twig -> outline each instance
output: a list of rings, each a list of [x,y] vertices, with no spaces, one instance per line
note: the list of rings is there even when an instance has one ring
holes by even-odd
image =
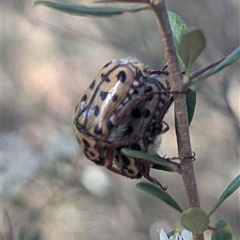
[[[214,67],[223,61],[226,57],[225,57],[221,59],[202,68],[203,69],[200,69],[190,74],[190,80],[191,80],[197,77],[207,71]]]
[[[209,226],[208,225],[208,230],[209,230],[222,233],[226,233],[226,231],[224,231],[224,229],[217,228]]]
[[[177,57],[172,36],[170,25],[164,0],[160,1],[156,0],[157,1],[150,0],[155,14],[156,16],[162,42],[165,58],[168,65],[169,76],[171,81],[171,86],[173,91],[181,91],[184,87],[183,85],[182,74],[179,66]],[[190,139],[188,125],[186,98],[185,94],[174,94],[174,99],[175,113],[177,125],[177,134],[179,138],[179,153],[180,157],[191,156],[192,153]],[[188,201],[188,207],[200,207],[200,204],[197,190],[197,186],[193,167],[193,163],[191,158],[184,158],[181,161],[180,173],[182,176]],[[194,235],[194,239],[199,240],[204,240],[203,234]]]

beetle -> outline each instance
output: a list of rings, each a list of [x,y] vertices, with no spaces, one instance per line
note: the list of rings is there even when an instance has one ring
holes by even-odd
[[[131,118],[129,125],[134,127],[134,131],[140,136],[140,140],[134,143],[129,144],[115,149],[114,156],[114,162],[118,170],[118,173],[122,175],[132,179],[136,179],[144,177],[155,184],[159,185],[163,189],[167,189],[161,185],[158,181],[150,176],[150,170],[152,163],[135,158],[131,157],[127,157],[120,152],[121,148],[123,147],[150,153],[152,154],[156,154],[156,149],[160,148],[161,139],[161,135],[166,132],[169,128],[167,124],[163,120],[164,116],[171,105],[173,101],[173,97],[170,93],[170,88],[169,83],[166,76],[162,75],[150,75],[146,84],[146,88],[145,92],[147,92],[148,96],[144,103],[144,106],[141,111],[142,118],[138,120]],[[163,90],[167,90],[164,94]]]
[[[163,118],[173,100],[168,82],[167,75],[155,74],[150,74],[150,72],[144,64],[135,59],[121,59],[119,60],[113,60],[104,65],[91,84],[76,107],[73,123],[75,134],[79,144],[87,158],[99,165],[105,166],[110,170],[116,173],[133,179],[144,177],[162,187],[160,183],[149,175],[151,164],[144,164],[138,159],[128,158],[120,153],[120,148],[125,147],[141,150],[146,152],[150,149],[158,135],[163,134]]]
[[[144,85],[148,77],[147,66],[135,59],[129,58],[127,59],[113,60],[104,65],[93,81],[85,92],[82,98],[75,108],[75,114],[73,122],[75,134],[79,144],[87,158],[100,165],[104,165],[104,159],[106,156],[106,144],[110,144],[119,140],[118,134],[124,131],[131,131],[131,129],[127,129],[128,116],[126,114],[122,114],[129,103],[143,93],[144,89]]]

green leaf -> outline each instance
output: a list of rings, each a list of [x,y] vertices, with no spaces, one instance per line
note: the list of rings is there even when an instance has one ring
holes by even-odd
[[[187,93],[186,96],[186,101],[188,113],[188,117],[189,127],[191,123],[194,115],[196,103],[196,93],[195,88],[191,87],[193,88],[189,88]]]
[[[231,227],[227,221],[228,220],[222,219],[218,219],[216,223],[215,222],[215,227],[219,229],[221,229],[225,232],[219,232],[215,231],[212,233],[211,240],[232,240],[232,231]]]
[[[152,167],[153,169],[169,172],[177,172],[178,167],[175,165],[174,164],[174,168],[171,164],[171,166],[168,166],[160,164],[153,164]]]
[[[168,15],[173,36],[175,47],[177,47],[180,41],[181,36],[182,34],[187,28],[185,23],[181,17],[175,13],[170,11],[168,11]]]
[[[203,32],[199,29],[194,28],[188,29],[184,32],[183,32],[181,36],[179,45],[177,47],[177,52],[180,59],[185,69],[186,74],[184,75],[189,76],[191,69],[192,65],[203,50],[205,46],[206,42]]]
[[[93,16],[100,17],[110,17],[122,14],[126,12],[135,13],[143,10],[147,10],[151,9],[151,5],[147,5],[139,7],[110,7],[88,7],[83,5],[75,4],[71,4],[58,2],[54,2],[42,0],[37,0],[34,2],[34,6],[39,5],[43,5],[54,9],[68,14],[80,16],[84,16],[93,17]]]
[[[181,225],[185,228],[190,231],[194,234],[198,234],[202,233],[208,229],[209,222],[209,217],[206,212],[201,209],[196,207],[193,207],[181,213]]]
[[[144,161],[144,160],[148,160],[155,164],[155,167],[153,168],[170,172],[177,172],[178,170],[177,164],[170,162],[165,159],[158,156],[154,156],[147,153],[135,150],[125,148],[121,148],[121,153],[127,156],[140,159]]]
[[[208,72],[191,81],[188,85],[191,86],[195,85],[195,84],[200,82],[212,75],[216,74],[224,68],[233,63],[240,58],[240,46],[237,48],[231,53],[220,63]]]
[[[141,190],[150,194],[160,199],[173,208],[178,211],[181,212],[183,211],[176,201],[165,191],[164,191],[158,187],[154,185],[147,183],[140,183],[136,184],[136,187]]]
[[[210,217],[212,214],[223,202],[224,201],[238,188],[239,188],[240,184],[240,175],[238,175],[228,186],[224,192],[222,194],[218,200],[209,214]]]

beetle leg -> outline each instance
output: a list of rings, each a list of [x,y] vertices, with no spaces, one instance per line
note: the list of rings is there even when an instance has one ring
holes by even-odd
[[[130,176],[124,173],[124,172],[113,166],[106,166],[106,168],[112,172],[113,172],[119,175],[132,179],[138,179],[142,177],[140,177]],[[159,185],[158,183],[157,185]]]
[[[125,174],[119,169],[113,166],[114,152],[115,151],[113,147],[109,148],[108,148],[106,157],[105,161],[105,165],[107,169],[115,173],[120,175],[125,176]]]
[[[170,162],[174,161],[175,160],[179,160],[192,159],[192,161],[195,161],[196,160],[195,155],[196,157],[196,153],[194,151],[193,154],[191,156],[187,156],[173,157],[166,157],[166,155],[163,157],[164,159]]]
[[[168,187],[167,186],[163,186],[158,180],[154,178],[149,175],[150,171],[150,169],[151,165],[149,164],[145,165],[144,164],[143,171],[143,175],[146,179],[154,184],[158,185],[161,189],[165,191]]]
[[[125,176],[122,171],[111,165],[112,166],[106,166],[106,168],[112,172],[113,172],[120,175]]]
[[[130,176],[128,175],[123,171],[114,166],[113,165],[114,153],[115,149],[113,148],[108,148],[107,154],[106,158],[105,163],[106,168],[112,172],[113,172],[122,176],[124,176],[131,179],[137,179],[142,177],[142,175],[138,177],[136,176]]]
[[[164,124],[165,124],[165,128],[162,128],[162,129],[160,133],[160,134],[164,134],[166,132],[170,129],[169,125],[164,121],[161,122]]]
[[[169,73],[166,69],[168,68],[168,64],[166,63],[161,70],[150,70],[150,73],[151,75],[154,74],[160,75],[163,74],[167,76],[169,75]]]
[[[107,150],[105,162],[105,166],[108,167],[112,167],[114,156],[114,149],[112,148],[107,148]]]

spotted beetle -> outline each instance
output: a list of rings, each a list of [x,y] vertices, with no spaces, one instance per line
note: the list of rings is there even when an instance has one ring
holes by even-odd
[[[124,110],[128,105],[128,104],[144,92],[144,85],[148,77],[148,72],[146,67],[140,62],[135,59],[128,58],[130,59],[112,60],[106,64],[97,75],[84,94],[82,98],[75,108],[74,125],[74,131],[79,144],[87,158],[95,162],[100,165],[104,163],[104,159],[106,156],[106,143],[110,144],[119,140],[118,133],[125,131],[131,131],[131,129],[127,129],[128,116],[124,114],[124,118],[116,116],[123,116],[122,112],[127,112]]]
[[[146,66],[135,59],[129,59],[113,60],[107,63],[97,75],[75,108],[75,114],[73,122],[75,134],[79,144],[87,158],[99,165],[104,165],[110,170],[116,173],[133,179],[144,177],[153,182],[161,186],[161,184],[149,175],[151,164],[143,164],[139,159],[127,158],[120,153],[121,147],[127,147],[148,152],[151,147],[158,138],[157,136],[163,133],[163,118],[172,102],[173,98],[169,90],[170,89],[166,75],[162,75],[150,74]]]
[[[145,92],[148,92],[148,96],[144,103],[144,107],[141,109],[141,115],[142,117],[138,120],[132,117],[128,125],[133,126],[134,132],[138,133],[138,136],[140,136],[140,140],[134,143],[123,146],[123,147],[130,148],[134,150],[138,150],[156,155],[156,149],[160,148],[161,139],[161,135],[168,130],[168,125],[163,122],[163,119],[167,111],[171,105],[173,100],[173,96],[169,93],[170,87],[166,76],[160,75],[150,75],[146,83],[146,87]],[[150,169],[153,163],[144,161],[140,159],[124,156],[120,151],[122,147],[120,147],[115,149],[115,155],[114,162],[118,169],[120,169],[119,174],[120,174],[132,179],[137,179],[143,177],[165,189],[158,181],[150,176]],[[160,92],[166,89],[166,93],[162,93]],[[157,94],[150,94],[152,93],[159,93]]]

